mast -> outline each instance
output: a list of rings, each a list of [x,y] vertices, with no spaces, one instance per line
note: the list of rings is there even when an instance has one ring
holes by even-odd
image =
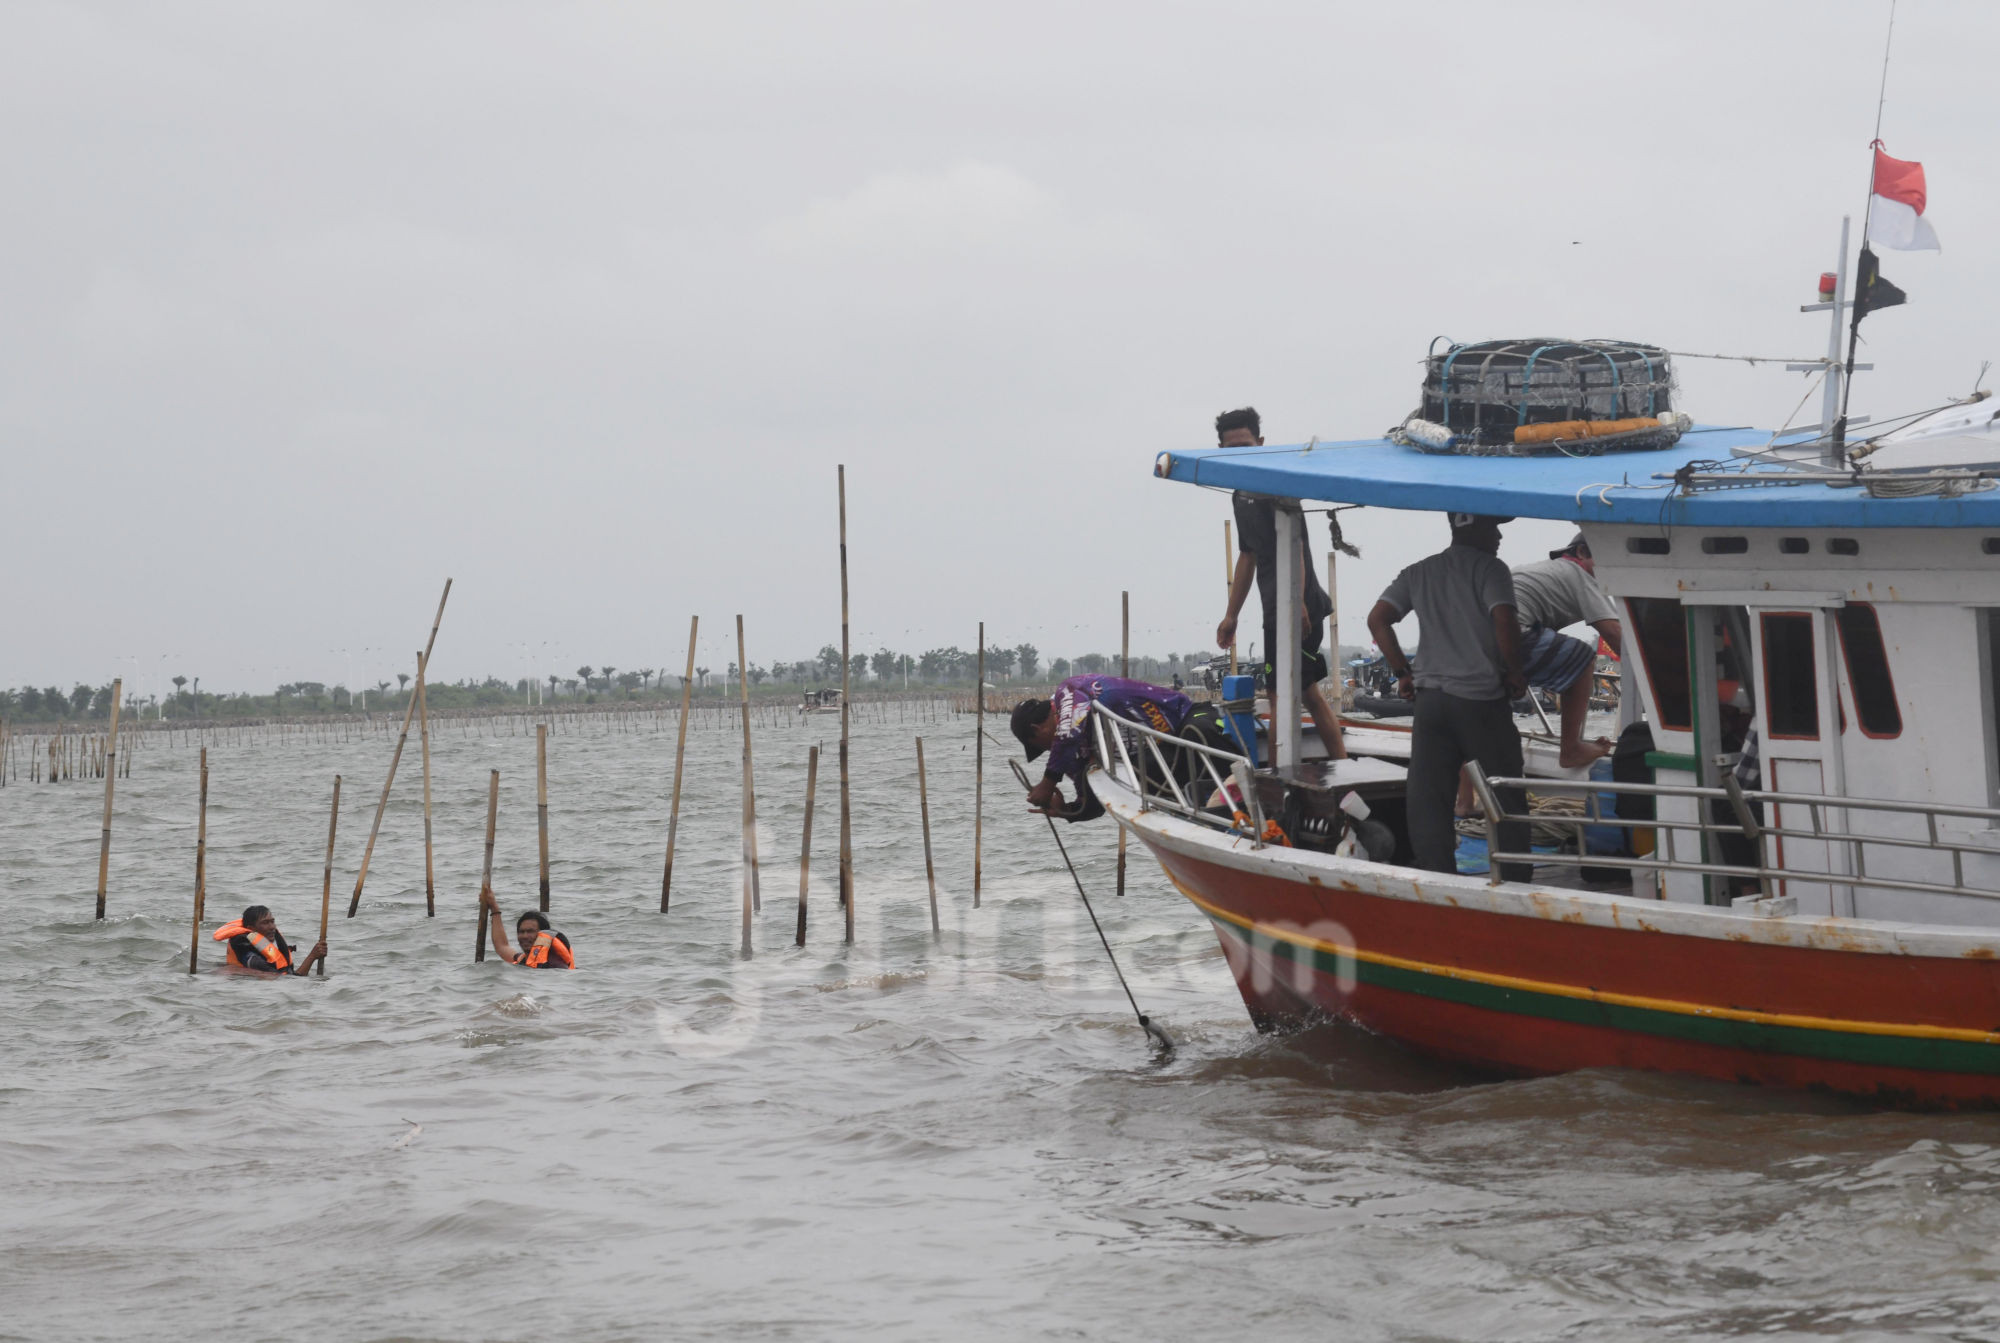
[[[1847,411],[1856,364],[1859,322],[1864,314],[1862,300],[1874,276],[1864,264],[1857,270],[1856,289],[1849,322],[1848,348],[1838,417],[1831,420],[1825,457],[1829,465],[1844,469],[1846,465],[1845,436],[1848,422]],[[1886,86],[1892,48],[1896,0],[1890,0],[1888,24],[1885,36],[1884,56],[1878,91],[1877,117],[1869,154],[1869,182],[1864,213],[1862,248],[1867,253],[1875,185],[1875,157],[1881,145],[1880,134],[1886,101]],[[1842,273],[1845,269],[1846,248],[1844,227],[1842,253]],[[1835,313],[1835,325],[1837,330],[1839,310],[1837,295]]]

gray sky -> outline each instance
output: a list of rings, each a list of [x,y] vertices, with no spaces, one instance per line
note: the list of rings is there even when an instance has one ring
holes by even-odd
[[[1151,479],[1156,450],[1208,444],[1216,411],[1254,402],[1273,442],[1374,435],[1415,405],[1421,355],[1432,336],[1615,335],[1697,350],[1808,356],[1824,348],[1822,320],[1798,314],[1866,191],[1885,3],[1085,5],[532,5],[26,4],[0,9],[0,455],[1,685],[126,678],[143,694],[178,670],[217,690],[389,676],[413,662],[445,575],[457,579],[434,673],[523,675],[590,664],[681,666],[689,613],[703,615],[705,666],[734,658],[732,614],[746,613],[752,662],[807,656],[838,633],[834,466],[847,463],[856,649],[973,646],[976,628],[1056,654],[1116,649],[1119,589],[1133,591],[1135,646],[1160,653],[1205,647],[1221,610],[1223,497]],[[1856,412],[1910,409],[1965,391],[1994,354],[1996,5],[1906,0],[1883,135],[1892,153],[1925,162],[1943,255],[1889,253],[1884,268],[1912,304],[1876,318]],[[1684,406],[1702,420],[1777,424],[1804,391],[1799,375],[1686,361]],[[1342,572],[1343,638],[1396,567],[1444,543],[1442,519],[1368,511],[1349,524],[1367,557]],[[1564,528],[1519,524],[1505,554],[1530,559]]]

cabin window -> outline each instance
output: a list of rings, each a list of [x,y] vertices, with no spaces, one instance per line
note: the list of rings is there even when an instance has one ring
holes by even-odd
[[[1626,542],[1626,549],[1629,554],[1640,555],[1666,555],[1671,553],[1671,541],[1663,537],[1629,537]]]
[[[1875,607],[1868,604],[1849,604],[1834,613],[1861,730],[1867,737],[1892,738],[1901,734],[1902,720]]]
[[[2000,555],[2000,537],[1987,537],[1982,540],[1982,552],[1987,555]]]
[[[1784,554],[1808,554],[1811,548],[1808,538],[1802,537],[1781,537],[1779,543],[1780,552]]]
[[[1703,553],[1714,555],[1732,555],[1748,553],[1748,538],[1741,536],[1711,536],[1702,538],[1701,546]]]
[[[1860,552],[1860,547],[1858,541],[1852,538],[1836,537],[1827,539],[1826,548],[1829,554],[1845,556],[1857,556]]]
[[[1689,682],[1689,657],[1686,622],[1680,602],[1671,598],[1633,598],[1627,599],[1632,628],[1638,643],[1659,720],[1657,726],[1670,730],[1692,731],[1692,719]]]
[[[1771,736],[1775,739],[1813,740],[1819,737],[1817,694],[1818,682],[1814,652],[1814,620],[1809,613],[1767,613],[1762,616],[1765,674],[1765,710]]]

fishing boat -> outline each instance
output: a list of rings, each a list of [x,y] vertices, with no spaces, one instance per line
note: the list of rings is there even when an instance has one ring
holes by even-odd
[[[1271,1030],[1334,1017],[1487,1072],[1522,1075],[1616,1066],[1840,1093],[1900,1107],[2000,1106],[2000,491],[1993,488],[1996,415],[1980,393],[1911,425],[1850,442],[1843,432],[1838,326],[1846,301],[1845,229],[1833,320],[1823,424],[1787,434],[1701,424],[1663,403],[1672,383],[1664,353],[1628,343],[1531,342],[1498,376],[1481,346],[1432,351],[1423,408],[1393,435],[1345,442],[1161,452],[1153,465],[1160,479],[1262,496],[1277,507],[1278,609],[1297,605],[1306,508],[1351,504],[1431,515],[1442,549],[1448,511],[1555,520],[1579,527],[1627,631],[1620,716],[1651,731],[1646,781],[1476,775],[1492,864],[1479,876],[1415,869],[1403,820],[1404,771],[1390,751],[1338,762],[1310,760],[1299,708],[1297,627],[1281,621],[1270,726],[1241,753],[1197,746],[1103,712],[1094,715],[1093,791],[1213,926],[1253,1022]],[[1507,852],[1500,837],[1511,789],[1578,798],[1577,824],[1611,829],[1617,852]],[[1628,423],[1607,436],[1563,427],[1507,447],[1511,432],[1581,410],[1583,419]],[[1745,726],[1760,744],[1761,777],[1747,789],[1736,773]],[[1559,412],[1539,400],[1550,382],[1574,404]],[[1501,865],[1532,864],[1528,880],[1505,880]],[[1454,378],[1469,360],[1486,380]],[[1468,388],[1478,407],[1448,404]]]
[[[842,700],[842,691],[837,688],[808,689],[804,692],[799,711],[801,715],[826,714],[836,714],[840,712]]]

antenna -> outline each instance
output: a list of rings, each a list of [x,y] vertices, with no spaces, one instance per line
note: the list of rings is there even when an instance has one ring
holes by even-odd
[[[1875,276],[1867,266],[1858,266],[1850,322],[1847,357],[1841,393],[1840,415],[1832,424],[1829,457],[1844,459],[1845,432],[1856,364],[1859,322],[1864,314],[1863,300]],[[1869,158],[1869,188],[1865,204],[1862,249],[1867,252],[1874,194],[1875,156],[1881,145],[1880,134],[1886,101],[1886,88],[1893,42],[1894,20],[1897,0],[1890,0],[1882,69],[1878,91],[1877,115]]]

